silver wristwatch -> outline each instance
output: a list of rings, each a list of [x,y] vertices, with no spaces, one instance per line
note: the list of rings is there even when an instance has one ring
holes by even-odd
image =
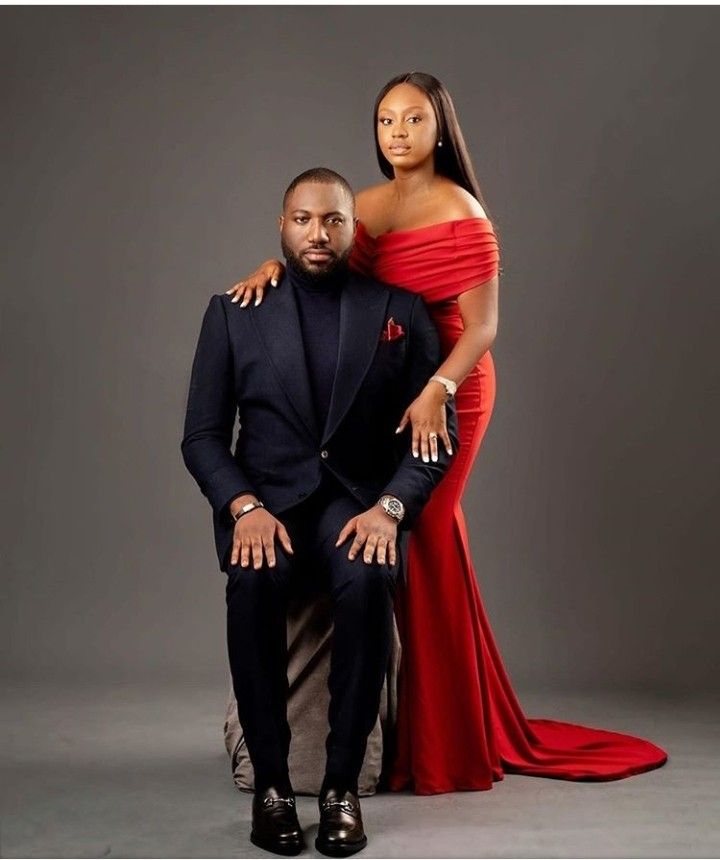
[[[405,506],[399,499],[391,495],[383,495],[378,501],[378,503],[388,515],[394,519],[398,523],[400,523],[405,515]]]

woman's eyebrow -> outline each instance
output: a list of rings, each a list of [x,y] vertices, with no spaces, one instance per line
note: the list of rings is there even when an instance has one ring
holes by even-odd
[[[421,106],[410,106],[404,109],[405,111],[412,110],[423,111],[426,109]],[[380,108],[379,113],[385,112],[390,113],[396,113],[392,109],[384,108]]]

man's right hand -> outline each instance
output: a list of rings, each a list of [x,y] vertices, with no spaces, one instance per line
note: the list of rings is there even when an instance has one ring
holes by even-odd
[[[239,559],[242,567],[249,567],[251,554],[254,569],[259,569],[263,564],[264,555],[270,568],[276,565],[275,542],[276,537],[287,552],[293,554],[290,538],[285,526],[264,508],[257,508],[244,515],[235,523],[231,558],[231,564],[236,565]],[[230,507],[233,514],[249,501],[255,500],[248,497],[240,497]]]

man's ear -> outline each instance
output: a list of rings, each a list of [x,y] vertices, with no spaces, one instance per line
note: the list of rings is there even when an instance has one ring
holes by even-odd
[[[284,223],[284,217],[282,214],[278,216],[278,226],[281,231]]]

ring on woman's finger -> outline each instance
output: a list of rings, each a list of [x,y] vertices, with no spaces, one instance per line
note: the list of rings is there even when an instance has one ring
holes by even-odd
[[[437,440],[438,436],[438,434],[434,432],[432,432],[429,434],[429,438],[432,440]]]

